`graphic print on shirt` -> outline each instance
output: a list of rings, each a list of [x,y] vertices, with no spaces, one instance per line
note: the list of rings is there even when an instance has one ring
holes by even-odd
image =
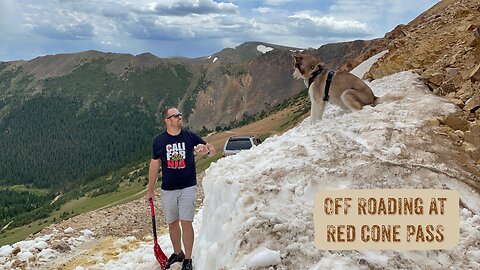
[[[183,143],[179,143],[167,144],[166,146],[167,168],[172,169],[182,169],[186,167],[185,163],[186,155],[185,142],[181,142]]]

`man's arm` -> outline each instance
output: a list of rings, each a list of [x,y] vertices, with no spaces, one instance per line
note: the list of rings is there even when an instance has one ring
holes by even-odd
[[[158,175],[160,164],[160,159],[155,160],[151,158],[149,170],[149,176],[148,174],[149,180],[147,186],[147,193],[146,197],[147,201],[151,198],[155,199],[155,194],[154,190]]]

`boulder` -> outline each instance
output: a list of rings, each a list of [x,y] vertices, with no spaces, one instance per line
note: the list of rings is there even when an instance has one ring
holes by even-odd
[[[465,102],[465,106],[463,109],[468,112],[475,112],[479,107],[480,109],[480,99],[479,95],[475,94],[474,96],[469,99]]]
[[[465,131],[469,130],[469,122],[462,117],[461,116],[449,115],[443,120],[443,124],[453,129],[454,130],[458,130]]]

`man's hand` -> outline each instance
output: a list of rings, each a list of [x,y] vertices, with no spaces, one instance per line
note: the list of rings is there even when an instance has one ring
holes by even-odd
[[[155,202],[155,192],[152,190],[147,190],[146,199],[146,200],[148,203],[151,197]]]
[[[209,150],[207,146],[203,144],[198,144],[198,145],[194,147],[194,150],[197,154],[206,155],[209,153]]]

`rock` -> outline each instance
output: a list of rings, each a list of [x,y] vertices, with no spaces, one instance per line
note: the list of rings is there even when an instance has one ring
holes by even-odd
[[[465,142],[467,142],[473,145],[478,148],[479,148],[480,144],[480,124],[476,123],[471,126],[469,131],[465,132]]]
[[[434,119],[427,121],[430,125],[437,126],[437,127],[440,126],[440,122],[439,119]]]
[[[12,267],[14,269],[26,269],[26,262],[21,261],[19,260],[15,260],[14,262],[13,260]]]
[[[71,249],[70,245],[63,241],[56,240],[52,242],[52,246],[54,249],[59,251],[62,252],[70,251]]]
[[[477,27],[475,31],[474,30],[474,35],[477,40],[480,41],[480,27]]]
[[[454,133],[463,139],[464,137],[464,132],[460,130],[456,130]]]
[[[443,122],[443,124],[453,129],[454,130],[458,130],[465,131],[469,130],[469,125],[468,121],[458,116],[451,115],[447,116]]]
[[[447,97],[451,99],[454,99],[456,95],[456,92],[451,92],[447,94]]]
[[[461,137],[459,136],[454,132],[449,131],[448,134],[447,134],[449,138],[456,142],[461,140]]]
[[[464,143],[462,146],[465,150],[472,158],[473,159],[477,161],[480,160],[480,148],[476,148],[471,146],[472,145],[468,143]],[[468,147],[463,147],[466,145],[468,145]]]
[[[452,102],[457,106],[460,108],[464,108],[464,104],[465,105],[462,100],[458,99],[453,99]]]
[[[471,73],[469,77],[471,82],[473,82],[480,81],[480,64],[476,66]]]
[[[469,99],[465,102],[465,106],[463,109],[466,111],[471,112],[475,112],[479,107],[480,109],[480,99],[479,95],[475,94],[474,96]]]
[[[399,24],[401,25],[396,26],[393,30],[385,34],[385,39],[388,40],[392,40],[404,37],[408,34],[408,26],[403,24]]]
[[[452,83],[447,82],[443,84],[442,84],[440,88],[441,89],[441,93],[444,95],[449,94],[447,93],[455,92],[455,88],[456,89],[454,84]]]
[[[436,85],[439,86],[442,84],[443,80],[443,74],[441,73],[435,73],[431,75],[431,77],[427,80],[430,82],[431,82]]]
[[[19,247],[15,247],[12,252],[12,253],[14,256],[18,254],[21,250]]]
[[[458,69],[460,68],[446,68],[446,79],[447,81],[451,79],[452,79],[458,75],[460,70]]]
[[[465,81],[460,88],[457,93],[456,97],[457,97],[463,101],[464,101],[464,103],[469,99],[474,96],[474,92],[475,92],[471,82],[469,81]]]

